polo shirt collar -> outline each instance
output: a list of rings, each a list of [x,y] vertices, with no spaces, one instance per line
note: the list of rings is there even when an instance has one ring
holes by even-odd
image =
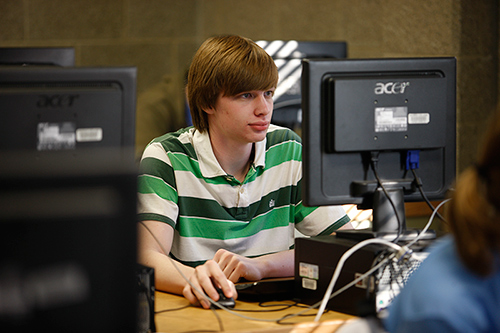
[[[208,131],[201,133],[195,129],[193,136],[193,145],[197,156],[201,172],[204,178],[211,178],[219,176],[227,176],[227,173],[223,170],[215,156],[210,141]],[[255,143],[255,156],[253,166],[256,167],[265,167],[265,158],[266,138],[263,140]]]

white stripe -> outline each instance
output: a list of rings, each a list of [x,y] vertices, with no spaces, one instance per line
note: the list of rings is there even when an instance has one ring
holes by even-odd
[[[243,188],[246,195],[248,195],[247,200],[249,204],[260,201],[262,197],[280,188],[292,185],[296,185],[301,175],[301,162],[292,160],[269,169],[261,176],[254,181],[241,186],[231,186],[228,184],[210,184],[199,180],[189,171],[175,171],[178,194],[179,196],[188,197],[193,197],[203,199],[216,199],[223,207],[235,207],[237,200],[239,190]],[[290,177],[288,173],[294,173]],[[293,180],[292,184],[289,180]]]
[[[196,238],[190,238],[180,237],[176,230],[171,252],[174,256],[184,261],[196,261],[212,259],[216,251],[221,248],[226,249],[243,256],[256,256],[264,254],[288,250],[294,243],[294,228],[292,223],[289,226],[259,231],[256,235],[246,238],[241,238],[224,240]],[[182,251],[180,251],[181,246],[178,244],[183,243],[182,247]]]
[[[178,206],[174,203],[168,200],[166,200],[153,193],[148,194],[144,194],[138,193],[138,214],[144,214],[151,213],[163,215],[171,219],[175,222],[177,218],[178,214]]]
[[[149,158],[155,158],[169,165],[171,165],[170,161],[163,147],[160,143],[156,142],[155,142],[151,144],[145,149],[145,150],[143,154],[142,159]]]

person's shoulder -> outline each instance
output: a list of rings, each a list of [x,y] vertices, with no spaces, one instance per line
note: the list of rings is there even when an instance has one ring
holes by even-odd
[[[288,141],[292,141],[301,144],[301,140],[300,136],[289,128],[283,127],[277,125],[271,124],[269,127],[266,138],[268,142],[268,146],[270,146],[284,142]]]
[[[180,151],[184,151],[186,148],[186,146],[192,146],[192,139],[194,132],[194,127],[187,127],[178,130],[174,132],[170,132],[163,135],[154,139],[151,144],[155,144],[160,145],[167,151],[175,152]]]

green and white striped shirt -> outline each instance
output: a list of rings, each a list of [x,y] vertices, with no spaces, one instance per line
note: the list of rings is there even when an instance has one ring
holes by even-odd
[[[302,174],[302,148],[300,136],[288,129],[271,125],[265,140],[255,143],[255,159],[245,179],[242,183],[224,171],[220,166],[212,150],[208,133],[202,134],[191,127],[167,134],[152,141],[145,150],[141,162],[141,173],[138,180],[139,221],[154,220],[170,224],[174,229],[174,238],[170,255],[184,264],[196,266],[212,258],[220,247],[249,258],[290,249],[294,244],[294,228],[307,235],[329,234],[350,221],[342,206],[314,207],[302,206],[300,185]]]

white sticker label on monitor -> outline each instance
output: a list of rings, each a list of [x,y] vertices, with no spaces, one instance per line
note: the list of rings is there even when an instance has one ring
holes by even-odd
[[[426,124],[430,123],[430,114],[428,113],[410,113],[408,116],[408,124]]]
[[[408,107],[376,107],[375,110],[375,132],[396,132],[407,131],[408,123]]]
[[[41,151],[52,150],[59,150],[74,149],[76,145],[75,134],[75,124],[71,122],[64,122],[60,123],[39,123],[37,129],[37,150]]]
[[[102,141],[103,137],[103,132],[102,128],[80,128],[76,130],[76,138],[77,142],[97,142]]]
[[[299,265],[299,276],[304,277],[312,279],[319,279],[319,267],[316,265],[300,262]]]
[[[304,289],[315,290],[317,289],[317,280],[305,278],[302,278],[302,286]]]

